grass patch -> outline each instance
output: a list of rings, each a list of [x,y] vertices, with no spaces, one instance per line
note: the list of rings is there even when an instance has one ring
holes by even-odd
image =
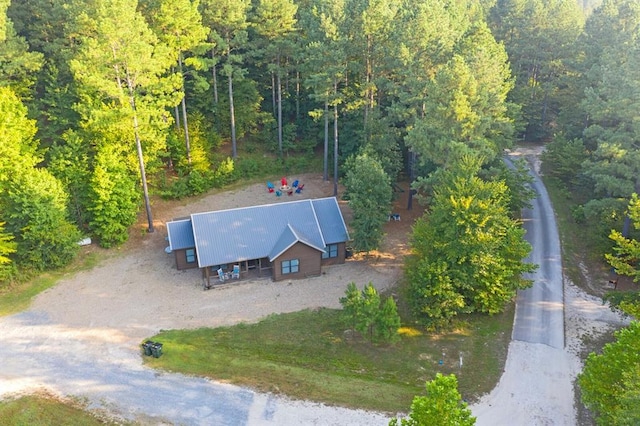
[[[120,425],[125,424],[120,421],[116,421],[84,410],[84,407],[79,403],[71,401],[64,402],[50,396],[36,395],[28,395],[13,399],[0,401],[0,424],[7,425],[76,425],[80,426],[105,425]]]
[[[96,266],[100,261],[104,259],[104,253],[100,254],[95,249],[86,253],[81,254],[69,265],[59,270],[40,273],[31,279],[18,282],[12,283],[0,288],[0,316],[7,316],[19,312],[28,308],[33,298],[42,292],[54,286],[59,280],[68,275],[72,274],[85,270],[89,270]]]
[[[503,314],[492,316],[474,316],[461,319],[446,333],[432,334],[416,328],[406,327],[401,330],[402,339],[398,344],[390,346],[373,345],[345,331],[340,310],[327,309],[307,310],[293,313],[272,315],[257,323],[209,329],[163,331],[150,339],[163,343],[163,356],[159,358],[145,357],[145,361],[152,367],[199,376],[251,387],[260,391],[286,394],[292,398],[318,401],[334,405],[390,412],[407,411],[415,394],[424,394],[424,384],[439,372],[446,374],[454,373],[458,376],[460,392],[468,400],[473,400],[494,387],[501,375],[509,344],[513,317],[513,307]],[[464,361],[460,367],[460,355]]]
[[[599,282],[606,281],[607,267],[603,260],[602,253],[603,248],[597,245],[598,238],[591,236],[585,229],[585,224],[580,224],[575,221],[572,214],[572,208],[578,204],[567,190],[561,187],[557,180],[542,176],[543,181],[549,195],[556,216],[556,220],[560,237],[564,271],[571,281],[589,293],[599,295],[603,295],[585,282],[585,273],[582,269],[581,264],[593,278]]]

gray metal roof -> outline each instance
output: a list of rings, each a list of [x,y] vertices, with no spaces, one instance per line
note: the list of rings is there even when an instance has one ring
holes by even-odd
[[[326,245],[349,241],[350,239],[344,219],[340,211],[338,203],[335,197],[330,197],[326,198],[318,199],[312,201],[325,242]]]
[[[297,230],[289,223],[276,242],[268,257],[271,262],[278,257],[297,242],[301,242],[324,253],[324,248],[315,245],[313,241],[305,236],[304,232]]]
[[[190,219],[184,219],[180,220],[175,220],[167,223],[167,229],[169,241],[169,246],[172,251],[177,250],[191,248],[195,247],[194,235]]]
[[[192,214],[191,220],[193,244],[196,248],[199,267],[227,264],[247,260],[277,256],[297,241],[304,243],[321,251],[329,244],[347,241],[349,236],[335,196],[316,200],[303,200],[209,212]],[[178,242],[182,242],[177,231],[178,223],[183,221],[168,222],[170,246],[174,249],[178,249]],[[175,236],[176,242],[172,240]]]

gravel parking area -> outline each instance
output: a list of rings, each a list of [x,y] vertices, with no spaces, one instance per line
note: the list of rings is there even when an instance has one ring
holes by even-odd
[[[37,297],[29,310],[0,320],[0,335],[4,336],[0,350],[0,397],[17,393],[41,390],[62,397],[69,395],[86,400],[91,408],[146,424],[255,425],[323,424],[381,425],[389,422],[385,415],[297,401],[202,379],[158,372],[141,365],[140,342],[162,329],[210,327],[256,321],[270,314],[296,311],[307,308],[324,307],[337,308],[348,283],[354,281],[360,288],[370,281],[381,291],[393,286],[401,274],[402,257],[406,249],[406,234],[412,221],[388,223],[387,251],[373,253],[365,259],[353,258],[344,264],[324,268],[322,276],[301,280],[274,282],[267,278],[229,282],[204,291],[200,270],[176,271],[173,255],[165,253],[166,221],[192,213],[333,195],[333,185],[314,175],[296,176],[305,186],[301,194],[279,197],[267,192],[265,185],[257,184],[236,190],[211,194],[191,203],[172,202],[154,206],[154,233],[145,232],[144,220],[131,234],[131,239],[124,247],[108,252],[95,247],[85,248],[106,256],[97,267],[66,278]],[[348,222],[350,212],[345,203],[340,202]]]

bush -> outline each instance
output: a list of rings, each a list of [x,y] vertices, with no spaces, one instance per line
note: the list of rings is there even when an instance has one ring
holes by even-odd
[[[387,298],[381,305],[381,298],[377,291],[370,281],[360,293],[357,288],[355,282],[350,282],[345,292],[345,297],[341,298],[340,302],[343,307],[344,317],[349,327],[364,336],[368,336],[369,340],[373,342],[375,340],[388,343],[399,341],[398,329],[400,328],[401,323],[395,302],[392,298]]]

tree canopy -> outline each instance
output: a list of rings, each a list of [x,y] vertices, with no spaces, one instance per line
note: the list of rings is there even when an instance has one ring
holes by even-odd
[[[536,266],[523,261],[530,251],[530,246],[524,239],[524,229],[510,216],[508,190],[503,181],[484,181],[477,176],[481,159],[465,157],[458,166],[448,170],[434,190],[429,209],[415,224],[411,244],[413,255],[407,265],[411,301],[415,312],[429,324],[440,325],[460,313],[471,312],[496,313],[502,311],[506,303],[514,298],[516,290],[528,287],[530,283],[522,277],[523,273],[533,271]]]
[[[426,383],[426,396],[415,396],[411,405],[411,410],[406,418],[397,419],[392,419],[389,426],[420,426],[424,425],[443,426],[457,425],[458,426],[471,426],[475,425],[476,421],[467,405],[462,399],[457,388],[457,380],[456,376],[452,374],[447,376],[437,373],[434,379]]]

